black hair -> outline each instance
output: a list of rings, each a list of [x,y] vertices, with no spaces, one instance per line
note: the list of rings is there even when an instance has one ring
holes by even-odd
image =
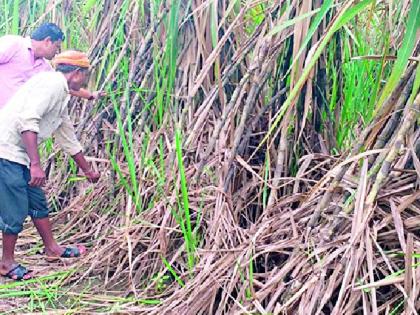
[[[69,73],[76,70],[87,71],[88,71],[88,68],[86,68],[78,66],[66,64],[58,64],[56,67],[56,71],[58,71],[64,73]]]
[[[50,38],[52,42],[57,42],[55,41],[62,40],[63,41],[65,37],[63,32],[62,31],[56,24],[52,23],[43,23],[33,31],[31,35],[31,39],[38,41],[41,41],[49,37]]]

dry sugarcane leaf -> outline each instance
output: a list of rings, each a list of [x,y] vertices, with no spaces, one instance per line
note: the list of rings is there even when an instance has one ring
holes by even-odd
[[[392,215],[394,222],[395,229],[398,236],[399,241],[401,245],[403,252],[407,254],[406,243],[404,235],[404,228],[403,221],[402,221],[400,213],[394,203],[395,202],[390,201],[391,211],[392,211]]]

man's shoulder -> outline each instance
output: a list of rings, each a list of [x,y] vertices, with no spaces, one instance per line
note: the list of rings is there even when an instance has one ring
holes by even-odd
[[[53,71],[43,71],[36,74],[31,78],[31,80],[33,79],[34,80],[43,82],[44,84],[59,85],[64,85],[65,83],[65,79],[62,74],[56,71],[52,70]]]
[[[31,77],[25,84],[27,89],[38,88],[54,90],[56,89],[60,89],[67,90],[67,83],[64,77],[61,73],[54,71],[43,71],[45,72],[40,72]]]
[[[5,35],[0,37],[0,44],[2,44],[10,46],[14,45],[18,45],[20,46],[25,44],[27,40],[27,39],[21,36],[15,35]]]

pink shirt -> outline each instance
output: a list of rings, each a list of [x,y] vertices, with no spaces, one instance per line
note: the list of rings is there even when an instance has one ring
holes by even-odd
[[[48,61],[43,58],[35,59],[31,43],[31,39],[13,35],[7,35],[0,38],[0,110],[19,88],[24,83],[34,75],[40,72],[53,70]]]

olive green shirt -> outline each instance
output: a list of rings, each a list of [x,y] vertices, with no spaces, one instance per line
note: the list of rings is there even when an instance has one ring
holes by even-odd
[[[68,102],[70,98],[67,81],[63,74],[59,72],[52,71],[48,72],[43,72],[35,75],[25,83],[21,87],[0,111],[0,158],[28,166],[31,164],[21,137],[21,133],[25,131],[32,131],[38,134],[38,144],[54,135],[55,140],[62,148],[66,152],[73,156],[82,151],[82,147],[76,137],[74,128],[68,114]]]

